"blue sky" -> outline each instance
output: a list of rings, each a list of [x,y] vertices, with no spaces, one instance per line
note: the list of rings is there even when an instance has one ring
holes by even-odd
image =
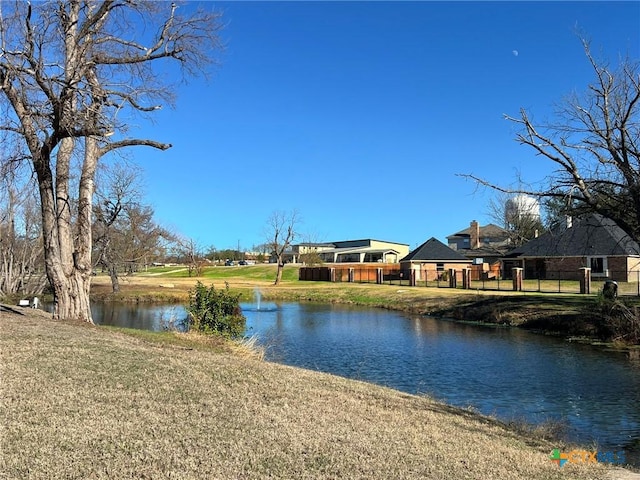
[[[207,2],[204,6],[223,11],[226,26],[221,35],[227,46],[209,80],[195,79],[178,88],[176,108],[163,110],[152,124],[140,128],[154,139],[174,144],[168,152],[134,149],[131,156],[143,168],[146,201],[155,208],[157,221],[206,247],[246,249],[265,241],[265,224],[272,211],[299,211],[301,240],[324,241],[370,238],[409,244],[412,249],[433,236],[443,241],[476,219],[483,225],[492,221],[488,202],[495,194],[455,175],[470,172],[504,185],[513,184],[518,173],[531,182],[543,179],[552,167],[514,140],[516,129],[503,115],[516,116],[525,107],[535,119],[553,118],[553,105],[574,91],[583,91],[593,76],[575,31],[582,30],[591,40],[594,53],[616,64],[620,54],[640,59],[640,2]]]

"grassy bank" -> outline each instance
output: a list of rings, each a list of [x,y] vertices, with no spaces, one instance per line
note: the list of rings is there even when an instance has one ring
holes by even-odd
[[[633,478],[626,472],[599,464],[556,466],[549,459],[550,450],[566,446],[516,433],[496,421],[420,397],[330,375],[277,365],[227,351],[224,346],[171,333],[132,335],[101,327],[52,321],[44,313],[25,310],[26,316],[0,312],[0,344],[2,388],[0,478],[16,479],[163,478],[184,479],[281,478],[559,479]]]

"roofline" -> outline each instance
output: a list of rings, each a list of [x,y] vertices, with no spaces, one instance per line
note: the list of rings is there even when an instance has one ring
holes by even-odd
[[[296,243],[292,245],[305,245],[305,246],[309,245],[313,246],[326,245],[335,245],[336,243],[355,242],[369,241],[373,241],[392,244],[396,245],[400,245],[409,247],[409,244],[371,238],[360,238],[362,239],[344,240],[324,242],[306,242]]]
[[[470,229],[472,227],[466,227],[466,228],[457,232],[447,236],[447,239],[455,237],[469,237],[471,233],[464,233],[465,231]],[[479,230],[481,233],[483,229],[488,229],[486,228],[492,227],[496,228],[506,233],[508,233],[508,232],[505,228],[500,226],[493,223],[489,223],[485,225],[479,225]]]
[[[335,242],[327,242],[329,243],[333,243],[333,244],[337,243],[352,242],[369,241],[373,241],[387,243],[406,246],[409,246],[409,244],[402,243],[383,240],[376,239],[372,238],[361,238],[363,239],[346,240],[342,240]]]
[[[342,253],[377,253],[384,252],[382,253],[393,252],[398,254],[401,253],[392,248],[380,249],[369,249],[369,247],[338,247],[334,248],[317,252],[319,255],[333,253],[341,254]]]
[[[406,263],[410,262],[421,263],[472,263],[472,259],[439,259],[417,260],[411,259],[413,260],[400,260],[399,263]]]
[[[640,254],[593,254],[591,255],[578,254],[574,255],[559,255],[555,256],[551,255],[526,255],[511,257],[504,256],[509,260],[516,259],[539,258],[552,259],[558,258],[562,259],[566,258],[587,257],[606,257],[610,258],[613,257],[624,258],[635,257],[640,258]]]

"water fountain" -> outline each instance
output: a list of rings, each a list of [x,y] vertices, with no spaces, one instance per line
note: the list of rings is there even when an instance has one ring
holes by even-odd
[[[258,310],[259,312],[261,305],[261,293],[259,289],[257,288],[255,289],[254,290],[254,297],[256,305],[256,310]]]
[[[264,312],[272,312],[277,310],[277,306],[269,302],[265,305],[262,299],[262,292],[256,287],[253,292],[254,292],[254,300],[253,304],[247,305],[243,305],[243,311]]]

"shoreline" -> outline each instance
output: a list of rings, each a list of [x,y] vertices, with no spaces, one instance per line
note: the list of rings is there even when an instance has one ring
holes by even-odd
[[[594,296],[581,296],[573,294],[562,294],[455,290],[433,287],[424,288],[383,285],[315,282],[286,282],[279,286],[273,286],[270,282],[256,281],[243,277],[228,279],[231,290],[241,294],[242,301],[252,301],[256,290],[260,290],[262,299],[268,301],[295,301],[329,303],[340,303],[388,309],[413,314],[424,315],[471,324],[521,328],[538,334],[555,336],[596,346],[640,352],[640,344],[626,343],[622,341],[605,341],[599,336],[600,318],[593,311],[598,299]],[[198,279],[206,284],[213,284],[218,288],[224,288],[226,280],[204,278],[170,278],[155,276],[133,276],[121,286],[121,292],[115,295],[110,292],[110,284],[107,277],[96,277],[92,283],[92,300],[145,303],[160,302],[173,303],[188,302],[188,293]]]

